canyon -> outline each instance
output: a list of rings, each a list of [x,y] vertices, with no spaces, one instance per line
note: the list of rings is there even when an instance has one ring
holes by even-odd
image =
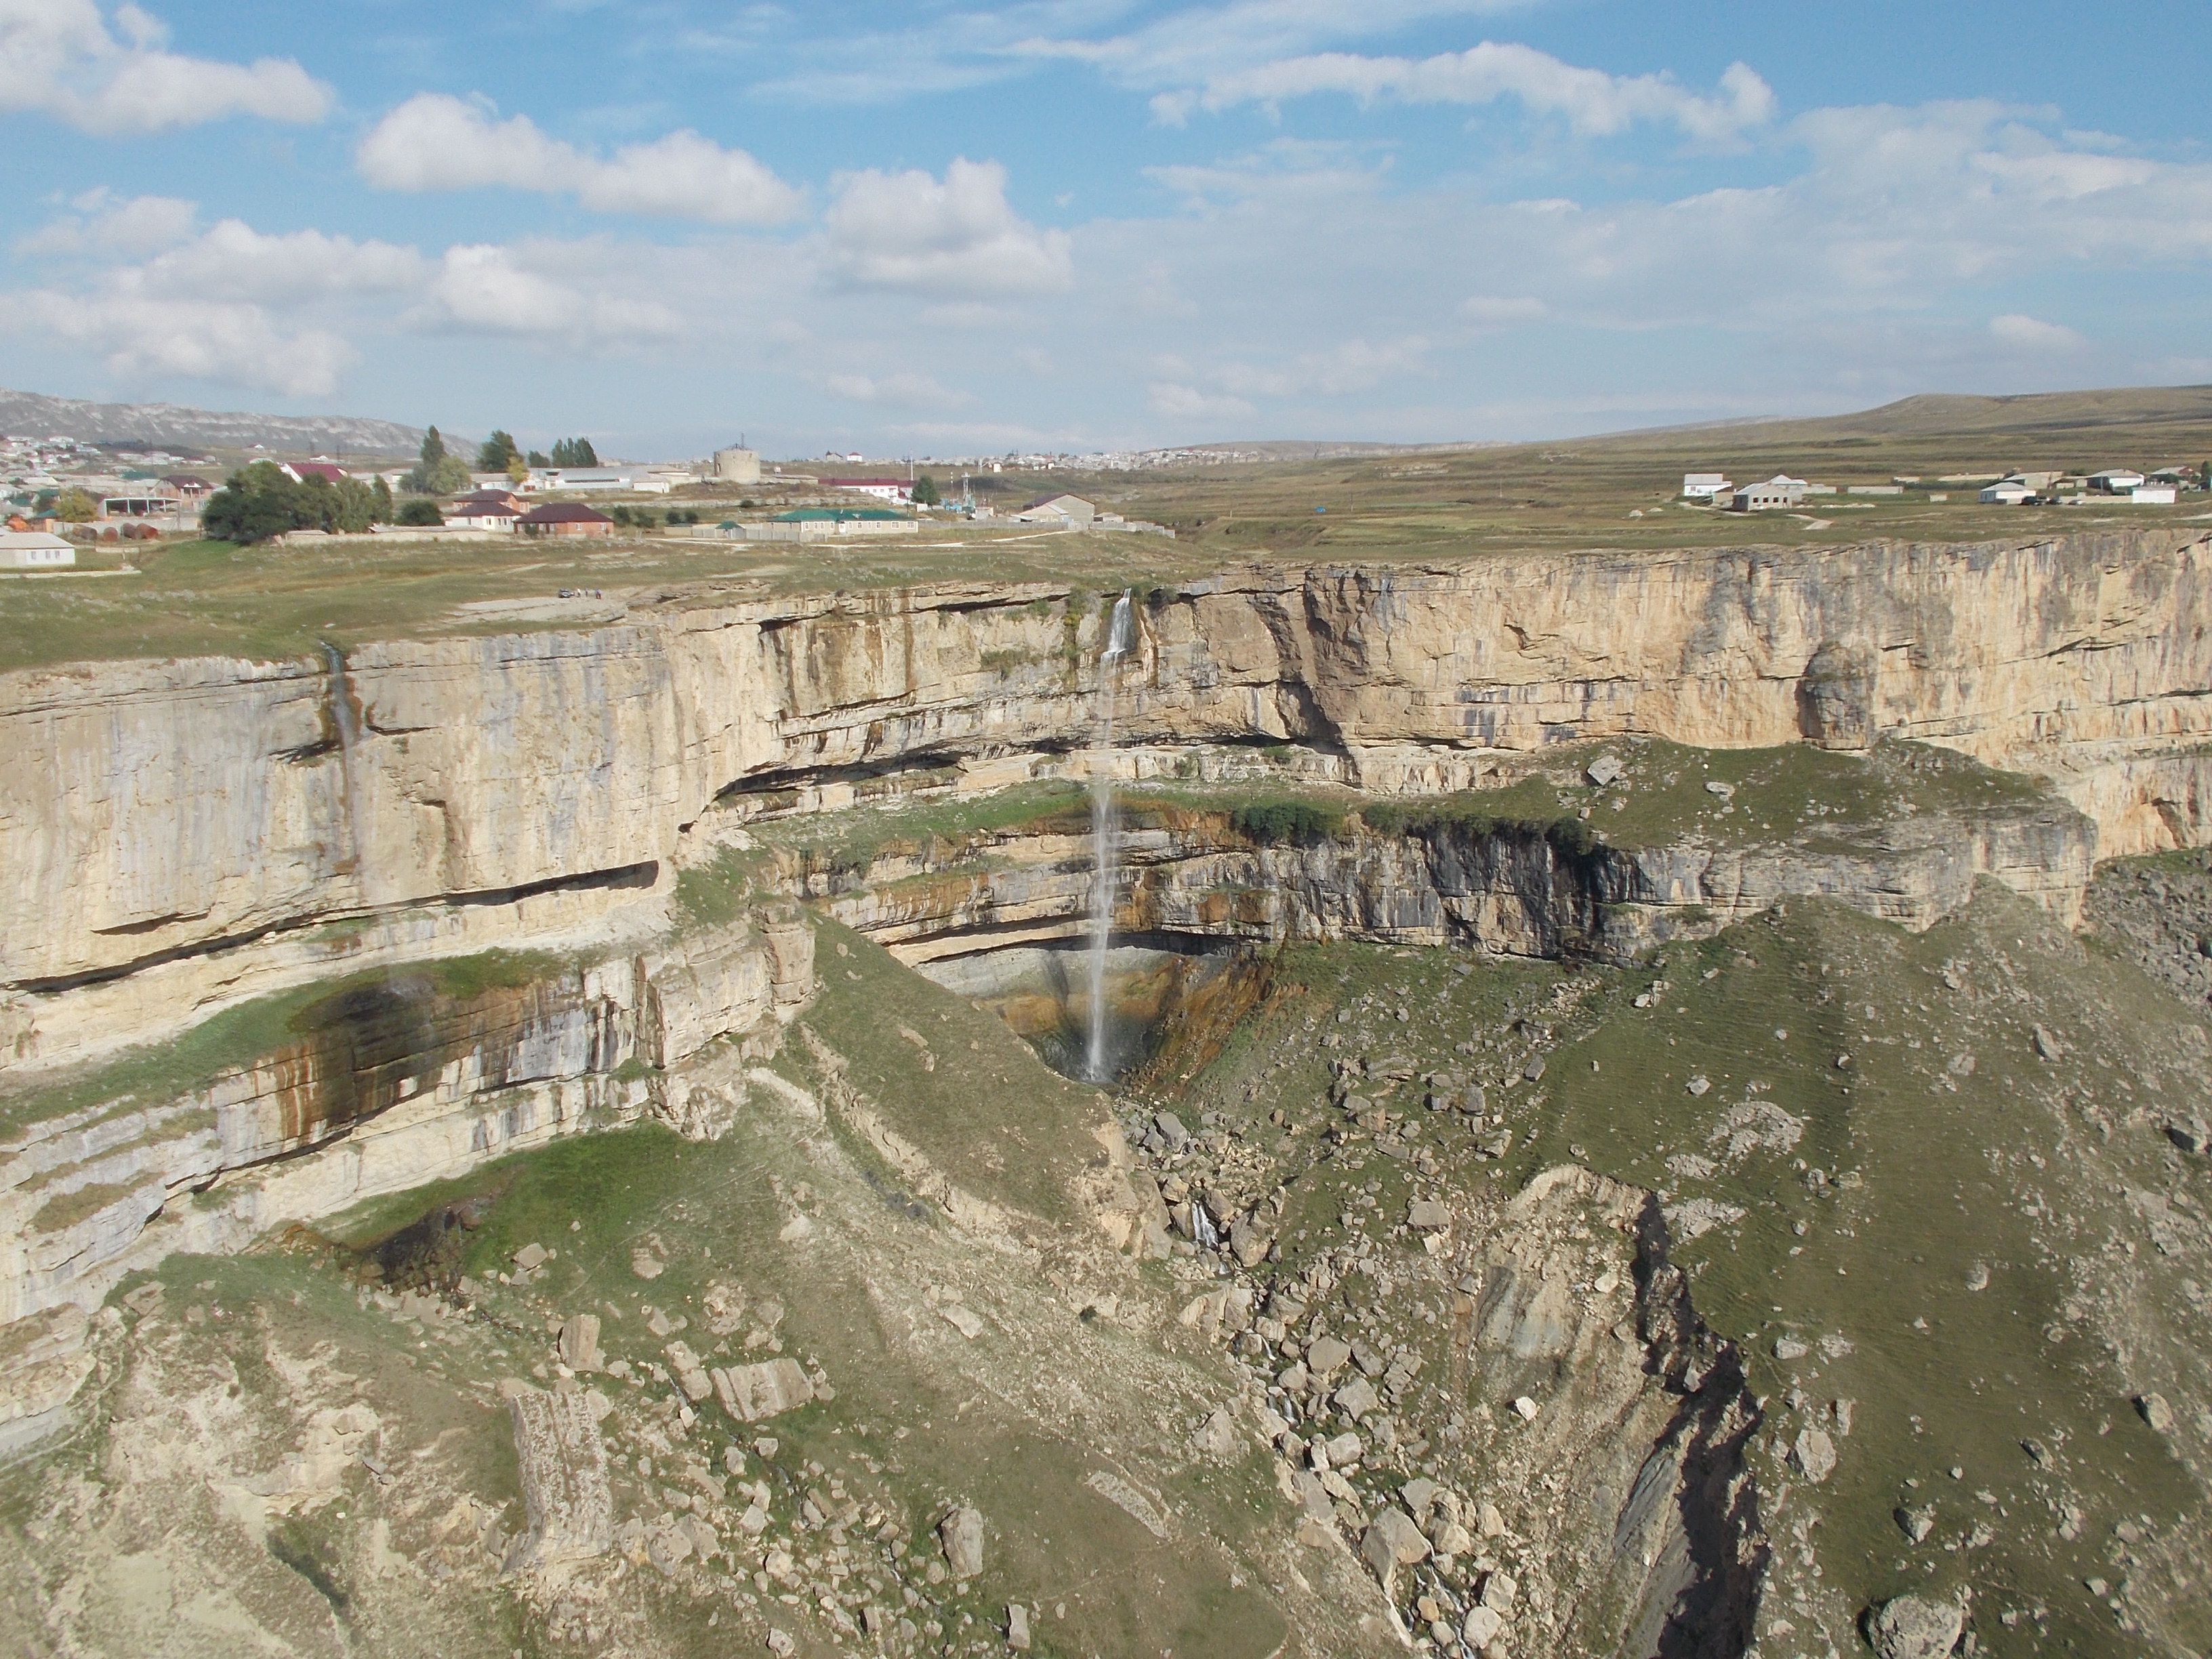
[[[1956,959],[2076,962],[2100,867],[2212,841],[2212,537],[2162,529],[1960,544],[1476,557],[1433,564],[1254,564],[1119,593],[1049,582],[961,582],[787,596],[711,583],[632,593],[620,621],[572,629],[365,640],[294,660],[88,661],[0,675],[0,1455],[34,1454],[126,1366],[116,1295],[176,1259],[246,1257],[597,1135],[667,1131],[672,1145],[806,1148],[759,1263],[827,1228],[870,1234],[869,1204],[917,1206],[1006,1265],[1006,1284],[969,1285],[1008,1334],[1038,1331],[1055,1296],[1178,1355],[1151,1382],[1229,1416],[1199,1469],[1267,1439],[1304,1548],[1344,1536],[1339,1598],[1273,1566],[1279,1616],[1316,1652],[1475,1643],[1490,1579],[1525,1585],[1573,1651],[1742,1653],[1784,1573],[1771,1507],[1806,1471],[1772,1433],[1850,1435],[1850,1402],[1791,1401],[1668,1255],[1747,1205],[1711,1157],[1605,1170],[1562,1127],[1502,1191],[1574,1086],[1545,1075],[1575,1043],[1599,1051],[1688,972],[1721,983],[1771,929],[1824,928],[1837,965],[1961,933]],[[1401,1423],[1370,1458],[1427,1487],[1401,1536],[1390,1487],[1348,1484],[1304,1424],[1368,1416],[1274,1373],[1292,1346],[1311,1356],[1323,1304],[1345,1331],[1459,1330],[1455,1351],[1388,1374]],[[1410,952],[1543,994],[1421,1030],[1401,989],[1341,1001],[1361,1054],[1324,1048],[1328,981]],[[911,1107],[966,1065],[937,1029],[965,1012],[1000,1017],[1080,1088],[997,1048],[992,1085],[1042,1103],[988,1138]],[[1401,1263],[1349,1246],[1279,1273],[1305,1179],[1372,1167],[1401,1206]],[[2128,1107],[2095,1107],[2171,1164],[2150,1093],[2195,1089],[2187,1020],[2146,1014]],[[1825,989],[1773,1025],[1824,1031],[1806,1091],[1844,1089],[1863,1044],[1835,1031]],[[939,1308],[956,1268],[906,1240],[870,1296]],[[2181,1401],[2203,1380],[2165,1341],[2107,1322],[2103,1339]],[[1126,1027],[1111,1079],[1076,1035],[1094,991]],[[1111,780],[1121,879],[1102,894],[1090,787]],[[1424,1455],[1488,1467],[1495,1530],[1465,1484],[1419,1474]],[[2033,1026],[2007,1039],[2051,1071],[2092,1041]],[[1846,1629],[1859,1611],[1796,1577],[1808,1631]],[[2163,1210],[2179,1262],[2202,1253],[2187,1204]],[[1111,750],[1092,749],[1103,675],[1117,680]],[[1794,1183],[1839,1205],[1838,1152]],[[1200,1109],[1203,1091],[1203,1158],[1162,1125]],[[2094,1087],[2051,1104],[2067,1146]],[[1388,1010],[1434,1051],[1397,1060]],[[1243,1170],[1247,1140],[1307,1176]],[[1526,1445],[1506,1437],[1527,1399],[1547,1402]]]

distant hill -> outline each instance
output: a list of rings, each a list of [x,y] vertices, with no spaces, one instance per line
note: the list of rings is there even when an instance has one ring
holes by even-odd
[[[2104,389],[1999,396],[1921,394],[1862,411],[1819,417],[1765,417],[1615,432],[1576,441],[1632,447],[1651,444],[1671,448],[1699,434],[1718,434],[1730,443],[1809,444],[1867,440],[2086,438],[2100,431],[2124,434],[2136,441],[2155,441],[2162,435],[2190,440],[2212,424],[2212,386]]]
[[[273,451],[401,456],[418,451],[423,430],[389,421],[338,416],[293,416],[212,410],[166,404],[101,404],[0,388],[0,432],[25,436],[64,436],[85,442],[144,442],[174,447],[242,450],[259,444]]]

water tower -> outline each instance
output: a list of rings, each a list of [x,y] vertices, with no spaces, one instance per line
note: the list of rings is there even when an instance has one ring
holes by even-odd
[[[758,484],[761,477],[759,459],[757,452],[749,448],[733,447],[718,449],[714,455],[714,477],[718,482],[742,485]]]

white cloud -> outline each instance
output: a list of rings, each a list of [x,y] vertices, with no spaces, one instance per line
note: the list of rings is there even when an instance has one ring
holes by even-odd
[[[288,396],[325,396],[336,391],[342,371],[357,359],[357,352],[335,332],[316,328],[286,330],[257,304],[161,298],[125,289],[87,297],[41,290],[21,296],[27,320],[64,339],[102,352],[109,371],[126,380],[155,374],[239,384]]]
[[[138,278],[149,290],[204,299],[237,299],[291,305],[338,294],[402,294],[420,285],[425,272],[424,260],[415,249],[376,240],[361,242],[311,229],[273,234],[262,234],[234,218],[222,221],[200,236],[158,255],[143,266]]]
[[[1641,121],[1672,124],[1692,137],[1709,141],[1727,138],[1772,119],[1776,103],[1771,89],[1753,70],[1739,61],[1723,72],[1717,95],[1695,94],[1662,74],[1625,76],[1573,65],[1524,45],[1485,41],[1466,51],[1419,60],[1333,52],[1279,60],[1209,77],[1201,94],[1175,93],[1153,101],[1156,117],[1173,123],[1184,118],[1194,105],[1216,112],[1249,102],[1272,106],[1290,99],[1329,92],[1347,94],[1368,103],[1389,94],[1407,102],[1484,105],[1510,97],[1536,113],[1562,116],[1575,132],[1587,136],[1613,136]]]
[[[1147,406],[1155,413],[1169,419],[1184,422],[1236,418],[1252,416],[1256,406],[1241,397],[1206,393],[1194,386],[1170,381],[1152,381],[1147,387]]]
[[[196,204],[178,198],[155,196],[119,198],[103,186],[73,198],[69,214],[17,240],[15,248],[21,254],[39,256],[140,256],[169,246],[190,236],[196,216]]]
[[[2002,344],[2037,351],[2073,351],[2085,343],[2082,337],[2073,329],[2019,313],[2008,313],[1993,318],[1989,325],[1990,335]]]
[[[1549,315],[1549,309],[1541,300],[1532,297],[1510,297],[1487,295],[1473,295],[1462,300],[1458,307],[1459,315],[1480,329],[1499,329],[1519,324],[1541,321]]]
[[[157,20],[131,3],[115,10],[113,30],[94,0],[0,0],[0,111],[40,112],[94,133],[146,133],[243,114],[283,122],[313,124],[328,114],[334,94],[293,60],[265,58],[244,64],[191,58],[164,51],[167,32]]]
[[[908,292],[945,300],[972,300],[1045,294],[1066,289],[1073,280],[1070,238],[1061,230],[1041,230],[1017,216],[1005,198],[1006,169],[995,161],[977,163],[961,158],[952,161],[941,182],[921,170],[890,173],[872,169],[838,177],[836,198],[827,213],[827,270],[839,287]]]
[[[1384,33],[1432,18],[1495,14],[1522,9],[1528,0],[1366,0],[1356,8],[1335,0],[1233,0],[1226,5],[1181,8],[1129,33],[1098,40],[1045,34],[1023,38],[1010,52],[1020,57],[1071,59],[1093,64],[1122,85],[1183,88],[1258,62],[1310,52],[1320,46]]]
[[[682,319],[665,304],[604,292],[588,292],[531,268],[513,248],[475,243],[448,248],[424,290],[426,301],[402,319],[416,326],[495,334],[543,337],[574,345],[598,348],[663,341],[683,331]]]
[[[903,372],[879,377],[854,374],[832,374],[823,382],[830,392],[840,397],[870,404],[913,410],[958,408],[973,401],[967,394],[953,391],[927,374]]]
[[[525,115],[496,121],[485,106],[446,94],[424,93],[394,108],[363,140],[356,152],[356,166],[364,179],[378,188],[410,191],[447,191],[495,185],[553,194],[569,194],[592,211],[691,219],[724,225],[765,225],[786,222],[802,210],[804,198],[743,149],[725,149],[689,129],[617,149],[609,160],[593,156],[544,133]]]

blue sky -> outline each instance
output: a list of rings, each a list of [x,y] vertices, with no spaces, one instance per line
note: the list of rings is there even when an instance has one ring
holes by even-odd
[[[1134,447],[1233,438],[1516,439],[1703,419],[1851,409],[1911,393],[2212,380],[2212,161],[2203,95],[2212,35],[2200,5],[1655,5],[1626,0],[1232,0],[1218,4],[767,5],[523,0],[496,9],[370,0],[349,7],[0,0],[0,383],[68,395],[369,414],[544,441],[586,431],[610,454],[687,454],[743,434],[778,455],[854,446],[876,454]]]

